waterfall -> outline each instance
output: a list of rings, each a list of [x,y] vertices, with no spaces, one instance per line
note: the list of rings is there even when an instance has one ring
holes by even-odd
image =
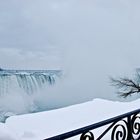
[[[53,86],[56,82],[56,80],[60,78],[61,74],[62,74],[60,70],[6,70],[0,69],[0,121],[3,122],[5,121],[9,114],[22,114],[32,112],[38,112],[40,108],[40,105],[36,103],[36,99],[40,104],[38,97],[40,98],[42,96],[41,89],[45,89],[49,87],[49,86]]]
[[[21,70],[0,70],[0,96],[7,94],[12,87],[12,85],[18,87],[16,88],[21,88],[22,90],[28,94],[32,94],[37,91],[41,88],[48,85],[52,85],[56,83],[55,82],[56,78],[60,76],[61,75],[61,71],[57,70],[56,71],[54,70]]]

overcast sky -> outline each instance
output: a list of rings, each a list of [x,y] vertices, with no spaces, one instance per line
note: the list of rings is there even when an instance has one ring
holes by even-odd
[[[126,62],[131,64],[129,65],[137,65],[138,59],[140,42],[139,39],[140,30],[139,26],[140,24],[139,11],[140,13],[139,6],[140,2],[137,0],[134,1],[130,0],[107,0],[106,2],[102,0],[40,0],[42,1],[34,0],[26,0],[22,1],[16,0],[5,0],[7,1],[0,0],[0,63],[2,67],[14,67],[41,68],[45,68],[49,67],[52,68],[59,67],[63,61],[61,61],[61,54],[66,53],[64,49],[68,50],[70,55],[74,51],[78,52],[79,50],[83,48],[83,51],[92,49],[93,53],[99,50],[107,50],[113,49],[113,51],[117,51],[118,55],[124,59],[129,60]],[[112,53],[111,51],[107,53]]]
[[[52,37],[51,33],[49,33],[48,28],[51,28],[46,23],[50,20],[46,18],[52,13],[52,9],[51,5],[54,3],[48,4],[51,3],[43,0],[39,2],[31,0],[32,1],[26,1],[10,0],[4,1],[0,0],[0,62],[2,67],[13,68],[34,68],[55,68],[59,67],[60,63],[59,59],[60,53],[59,49],[60,48],[56,47],[55,41]]]
[[[72,89],[71,93],[75,93],[75,90],[82,94],[88,92],[92,96],[93,91],[97,93],[96,95],[102,95],[104,91],[112,94],[112,89],[109,89],[108,77],[110,76],[129,75],[133,73],[136,68],[140,67],[140,15],[140,0],[64,0],[14,0],[5,0],[7,1],[0,0],[0,65],[5,68],[42,69],[52,69],[63,68],[69,76],[68,81],[74,81],[72,85],[65,85],[67,90]],[[85,85],[88,87],[81,89]],[[94,89],[90,88],[94,85]],[[101,84],[102,88],[99,88]]]

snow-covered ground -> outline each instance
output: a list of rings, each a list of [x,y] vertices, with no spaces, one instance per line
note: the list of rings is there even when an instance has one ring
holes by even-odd
[[[93,99],[95,100],[84,103],[71,106],[63,108],[50,111],[47,111],[39,113],[30,114],[17,116],[13,116],[7,119],[5,124],[1,123],[0,126],[0,140],[42,140],[49,137],[53,136],[79,128],[98,122],[118,115],[123,114],[136,109],[139,109],[140,99],[130,102],[125,103],[121,102],[116,102],[100,99]],[[76,136],[75,138],[72,139],[76,139]]]
[[[13,112],[26,113],[36,110],[32,107],[32,103],[36,103],[44,109],[60,107],[83,102],[85,103],[75,105],[55,110],[47,111],[39,113],[29,114],[9,117],[4,124],[0,122],[0,140],[39,140],[56,135],[85,126],[113,117],[139,108],[140,99],[128,103],[111,101],[106,101],[109,99],[112,100],[121,100],[121,98],[117,98],[113,87],[110,88],[109,77],[119,77],[126,76],[131,77],[132,71],[137,68],[139,68],[140,36],[140,20],[139,16],[140,10],[140,0],[105,0],[43,0],[39,1],[33,0],[27,1],[29,0],[20,1],[16,0],[12,1],[0,1],[0,64],[2,68],[25,69],[62,69],[64,72],[64,78],[54,89],[50,88],[36,95],[28,97],[18,90],[16,91],[10,88],[11,94],[6,93],[4,98],[0,97],[0,111],[11,111],[5,115],[10,116]],[[138,95],[125,99],[127,100],[137,99]],[[95,99],[96,98],[106,98],[107,100]],[[5,90],[5,85],[1,88]],[[94,99],[95,100],[89,102],[85,102]],[[94,133],[97,135],[99,131]]]

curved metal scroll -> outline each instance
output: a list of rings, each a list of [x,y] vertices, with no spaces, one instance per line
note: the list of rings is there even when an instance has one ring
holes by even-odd
[[[96,140],[98,140],[102,139],[102,137],[106,134],[107,134],[108,131],[112,129],[111,136],[111,140],[130,140],[128,139],[135,140],[139,140],[140,138],[140,114],[138,113],[136,114],[135,114],[131,116],[125,118],[116,122],[115,122],[104,131]],[[80,140],[94,140],[95,138],[94,139],[94,135],[93,133],[89,131],[90,132],[86,132],[81,135]]]
[[[128,134],[129,136],[128,131],[128,122],[127,122],[124,120],[120,121],[119,120],[119,124],[117,123],[114,127],[112,131],[111,140],[127,140],[128,138]]]
[[[100,140],[105,139],[105,136],[110,137],[107,139],[116,140],[140,140],[140,109],[139,109],[132,111],[106,120],[80,128],[75,130],[52,137],[43,140],[60,140],[70,138],[79,135],[81,135],[80,140]],[[95,138],[94,134],[91,131],[101,127],[103,127],[104,126],[108,126],[105,130],[105,131],[101,133],[101,135]],[[108,134],[110,135],[107,135]]]
[[[88,131],[90,132],[86,132],[81,135],[80,140],[94,140],[94,136],[92,132]]]
[[[135,139],[139,140],[140,138],[140,114],[137,114],[133,115],[131,120],[132,128],[132,139],[135,140]]]

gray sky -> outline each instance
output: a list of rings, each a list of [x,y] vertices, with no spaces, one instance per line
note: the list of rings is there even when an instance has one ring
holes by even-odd
[[[14,68],[18,67],[19,68],[52,68],[58,68],[60,64],[59,60],[59,51],[49,34],[48,30],[47,19],[46,19],[50,11],[46,10],[46,7],[49,7],[49,5],[45,7],[44,6],[48,4],[44,1],[38,2],[32,0],[31,2],[24,0],[26,1],[10,0],[4,1],[0,0],[0,62],[3,67]],[[41,9],[42,5],[45,9]],[[44,16],[41,14],[43,12]]]
[[[116,0],[112,2],[112,0],[107,0],[106,2],[102,0],[46,0],[40,0],[42,1],[34,0],[26,0],[22,1],[16,0],[8,0],[6,1],[0,0],[0,51],[1,49],[0,61],[1,65],[5,67],[26,67],[28,68],[31,63],[33,68],[37,67],[41,67],[45,68],[50,67],[58,67],[64,62],[61,62],[61,53],[67,56],[65,49],[70,51],[68,55],[75,51],[77,55],[79,50],[83,48],[83,51],[88,50],[88,48],[92,49],[92,52],[98,52],[99,49],[103,51],[109,49],[108,53],[113,53],[109,50],[117,51],[119,57],[124,57],[123,59],[129,60],[128,64],[137,65],[138,57],[139,53],[138,53],[140,44],[139,39],[140,30],[139,26],[140,21],[139,14],[140,10],[139,9],[140,2],[137,0],[133,1],[129,0]],[[37,62],[33,66],[33,61]],[[10,53],[6,53],[6,51],[10,51]],[[31,52],[33,55],[31,58]],[[26,64],[28,60],[28,64]]]
[[[10,68],[28,68],[32,69],[34,68],[38,69],[43,68],[61,68],[65,71],[69,81],[74,81],[73,84],[69,84],[65,85],[69,91],[72,89],[71,93],[79,92],[82,96],[86,91],[92,96],[93,90],[100,97],[105,91],[111,95],[114,91],[110,87],[108,81],[108,76],[120,76],[131,75],[134,71],[134,70],[140,66],[140,54],[139,56],[140,48],[140,15],[139,17],[140,9],[140,0],[128,0],[74,0],[25,0],[21,1],[17,0],[5,0],[7,1],[0,0],[0,63],[3,67]],[[85,84],[88,88],[81,89]],[[99,88],[101,84],[104,87]],[[94,86],[94,90],[90,88]]]

